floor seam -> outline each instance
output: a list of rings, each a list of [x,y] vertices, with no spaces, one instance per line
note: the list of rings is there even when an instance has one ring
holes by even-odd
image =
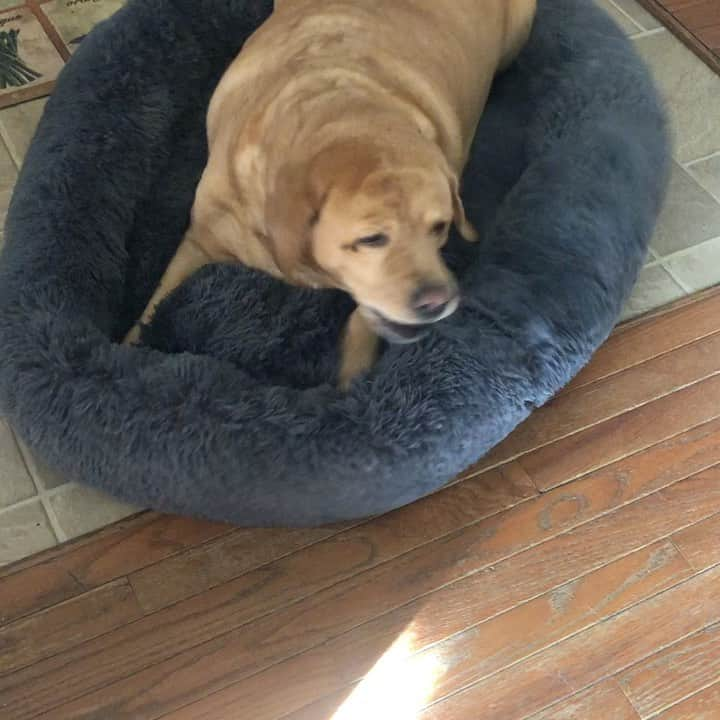
[[[609,4],[620,14],[636,27],[639,32],[645,31],[645,28],[623,8],[616,3],[615,0],[608,0]]]
[[[660,27],[658,28],[654,28],[647,30],[642,30],[641,32],[635,33],[628,37],[632,40],[636,40],[668,32],[665,27]]]
[[[36,488],[36,495],[34,499],[39,500],[43,508],[49,524],[56,540],[56,545],[68,540],[68,537],[62,528],[51,504],[48,500],[48,490],[44,488],[42,481],[38,478],[33,470],[35,463],[29,463],[28,458],[29,450],[19,443],[13,430],[13,438],[26,470]]]

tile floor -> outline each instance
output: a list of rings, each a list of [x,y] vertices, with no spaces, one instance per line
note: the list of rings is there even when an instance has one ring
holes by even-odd
[[[716,283],[720,282],[720,121],[720,79],[633,0],[597,0],[613,15],[654,69],[659,84],[669,104],[675,143],[673,172],[669,197],[653,240],[651,254],[624,316],[629,318]],[[42,549],[101,527],[134,512],[134,508],[72,483],[65,482],[34,461],[26,449],[21,446],[6,423],[0,420],[0,565],[4,565]],[[17,174],[45,101],[40,99],[0,111],[0,216],[4,216]]]

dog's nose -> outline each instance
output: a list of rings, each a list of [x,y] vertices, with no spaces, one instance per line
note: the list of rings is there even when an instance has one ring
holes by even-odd
[[[419,318],[425,321],[429,321],[441,317],[451,303],[456,299],[457,292],[448,286],[442,285],[425,285],[417,289],[414,294],[411,302],[412,308]]]

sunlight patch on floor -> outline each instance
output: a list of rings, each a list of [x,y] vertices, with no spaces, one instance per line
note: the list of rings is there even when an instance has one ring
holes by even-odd
[[[331,720],[366,720],[373,717],[397,720],[416,720],[432,694],[436,680],[444,674],[444,666],[442,661],[431,653],[425,653],[421,660],[416,657],[417,662],[408,662],[409,658],[417,651],[418,644],[411,624],[378,661],[347,699],[333,715]]]

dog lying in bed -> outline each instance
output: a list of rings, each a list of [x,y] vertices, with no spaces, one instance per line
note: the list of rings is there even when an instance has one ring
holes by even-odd
[[[535,12],[536,0],[276,0],[274,13],[249,39],[224,75],[211,100],[207,121],[210,156],[196,192],[189,228],[138,323],[148,323],[158,302],[201,266],[215,262],[240,262],[302,287],[345,289],[357,303],[342,336],[339,384],[343,389],[374,363],[380,337],[392,342],[411,342],[423,335],[428,325],[451,315],[460,302],[457,284],[440,256],[452,223],[468,242],[477,236],[466,218],[459,193],[459,180],[495,73],[511,62],[527,40]],[[138,340],[138,324],[126,336],[126,343]]]

